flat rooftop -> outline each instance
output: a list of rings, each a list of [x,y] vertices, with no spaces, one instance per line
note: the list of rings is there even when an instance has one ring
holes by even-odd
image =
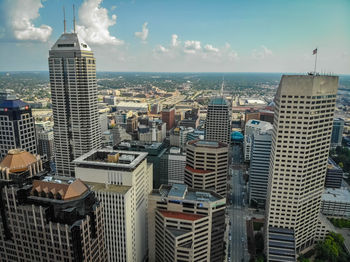
[[[213,148],[218,148],[227,147],[227,144],[220,142],[215,141],[201,140],[193,140],[188,142],[189,145],[193,145],[198,147]]]
[[[164,197],[167,197],[171,199],[182,200],[194,201],[201,202],[214,202],[219,200],[226,199],[225,198],[212,191],[208,190],[202,190],[190,188],[187,185],[183,184],[175,184],[171,185],[161,185],[159,189],[157,190],[153,190],[151,194],[160,196]]]
[[[127,193],[131,187],[131,186],[118,185],[112,184],[99,183],[89,182],[85,182],[90,188],[91,190],[96,191],[114,193],[123,194],[123,195]]]
[[[94,166],[103,167],[135,169],[147,156],[147,152],[141,152],[127,151],[107,149],[95,149],[81,156],[73,161],[77,166],[82,165],[88,165],[92,168]]]
[[[323,194],[322,195],[322,201],[340,202],[345,203],[350,203],[350,194],[349,190],[344,188],[338,189],[326,188]]]

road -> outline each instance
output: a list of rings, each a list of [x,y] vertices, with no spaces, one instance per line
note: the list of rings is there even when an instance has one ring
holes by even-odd
[[[230,181],[232,188],[232,205],[229,206],[228,212],[230,219],[231,223],[229,240],[231,252],[230,250],[231,261],[236,262],[249,261],[249,256],[247,246],[247,241],[246,226],[245,219],[248,213],[246,202],[244,199],[245,206],[243,206],[243,199],[245,198],[244,187],[243,173],[241,169],[235,169],[230,166],[230,171],[232,175]],[[242,160],[241,148],[238,146],[233,146],[231,155],[232,159],[232,164],[239,164]]]

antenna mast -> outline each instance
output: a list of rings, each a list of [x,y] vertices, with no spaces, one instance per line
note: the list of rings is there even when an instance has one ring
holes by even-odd
[[[73,3],[73,32],[76,33],[76,26],[75,11],[75,6]]]
[[[64,33],[66,33],[66,23],[65,10],[65,9],[63,5],[63,9],[64,21]]]

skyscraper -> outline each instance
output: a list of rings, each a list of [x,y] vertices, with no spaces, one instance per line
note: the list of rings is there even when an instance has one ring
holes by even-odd
[[[231,111],[229,103],[222,97],[218,97],[211,100],[208,105],[207,115],[205,125],[205,140],[209,140],[222,142],[228,144],[230,143],[231,123]]]
[[[50,50],[49,55],[49,65],[50,79],[54,125],[54,139],[56,154],[55,153],[57,174],[68,176],[74,176],[74,166],[72,162],[74,159],[93,149],[100,148],[101,142],[101,135],[99,121],[99,114],[97,106],[97,94],[96,71],[95,59],[91,50],[84,40],[79,37],[76,33],[63,33]]]
[[[148,164],[146,159],[147,153],[142,152],[116,151],[105,149],[93,150],[85,154],[74,161],[76,165],[76,177],[81,179],[88,184],[95,193],[102,205],[105,219],[105,236],[108,256],[108,260],[112,262],[116,261],[125,262],[138,262],[143,261],[147,256],[147,218],[148,196],[152,189],[152,177],[153,169],[152,164]]]
[[[37,152],[37,146],[34,117],[32,115],[32,111],[29,105],[18,99],[13,99],[9,100],[4,100],[0,105],[0,160],[8,154],[8,150],[12,149],[19,148],[23,149],[31,153],[36,154]]]
[[[228,163],[228,148],[227,144],[215,141],[194,140],[187,143],[186,162],[184,180],[185,184],[192,188],[198,189],[211,190],[224,197],[226,197],[227,187]]]
[[[163,185],[157,190],[153,190],[149,197],[149,205],[148,209],[149,215],[149,261],[155,262],[188,261],[211,261],[219,262],[226,261],[225,220],[226,197],[223,197],[211,191],[193,189],[183,184],[175,184],[171,186],[167,185]]]
[[[162,113],[161,112],[162,118],[161,116],[162,121],[166,123],[166,130],[168,131],[172,129],[175,125],[175,108],[173,107],[169,108],[163,108]]]
[[[270,130],[265,133],[257,133],[252,136],[252,148],[250,165],[249,170],[249,204],[255,204],[259,207],[265,207],[266,198],[269,173],[269,164],[271,149],[271,136],[272,130]]]
[[[106,261],[103,220],[101,207],[94,194],[82,181],[72,178],[56,176],[50,176],[45,169],[45,165],[39,155],[34,155],[20,149],[12,149],[0,164],[0,232],[0,255],[2,261],[24,262],[39,261]]]
[[[338,85],[338,77],[334,76],[306,75],[283,75],[275,97],[275,113],[268,189],[266,223],[266,250],[268,261],[295,261],[299,253],[313,245],[315,240],[321,201],[327,167],[327,162],[331,136],[334,110]]]
[[[342,136],[344,128],[345,120],[341,118],[335,118],[333,124],[332,134],[331,139],[331,146],[334,148],[342,145]]]
[[[37,139],[38,147],[38,153],[43,156],[46,155],[49,160],[52,160],[54,156],[54,138],[53,131],[51,123],[53,122],[38,122],[35,124],[36,130]]]

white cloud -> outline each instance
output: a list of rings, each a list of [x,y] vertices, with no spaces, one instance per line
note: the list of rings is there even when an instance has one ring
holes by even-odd
[[[218,53],[220,50],[217,48],[216,48],[209,44],[208,44],[204,46],[204,51],[209,52]]]
[[[155,51],[161,53],[165,53],[169,52],[169,49],[164,47],[165,46],[159,45],[155,48]]]
[[[43,25],[36,27],[32,22],[40,16],[39,9],[43,7],[41,0],[7,0],[8,19],[9,19],[8,23],[13,32],[14,37],[19,40],[32,40],[37,41],[46,42],[50,36],[52,32],[52,28],[47,25]]]
[[[117,16],[114,14],[109,18],[107,9],[100,6],[102,0],[85,0],[82,4],[79,10],[79,25],[77,25],[77,32],[90,44],[107,44],[118,45],[123,44],[123,41],[118,39],[110,34],[109,27],[115,25],[116,23]]]
[[[149,30],[147,27],[148,23],[149,22],[145,22],[142,26],[142,31],[140,32],[135,32],[134,35],[138,38],[142,40],[144,42],[146,41],[148,36]]]
[[[273,55],[273,52],[265,46],[263,44],[258,51],[258,49],[253,49],[252,52],[252,57],[255,59],[263,59],[265,58]]]
[[[200,41],[188,40],[186,42],[185,40],[184,47],[184,51],[185,53],[194,54],[198,51],[201,50],[201,45]]]
[[[172,38],[171,42],[171,46],[174,47],[178,46],[179,45],[178,36],[179,35],[173,34],[171,38]]]

